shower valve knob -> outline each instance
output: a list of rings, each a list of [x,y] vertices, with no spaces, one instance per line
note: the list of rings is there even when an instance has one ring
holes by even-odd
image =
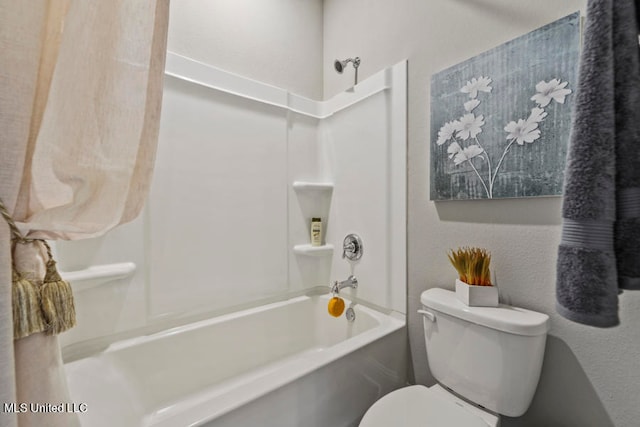
[[[362,240],[358,235],[354,234],[350,234],[345,237],[343,244],[343,251],[342,258],[345,258],[351,261],[355,261],[359,260],[362,256],[363,251]]]

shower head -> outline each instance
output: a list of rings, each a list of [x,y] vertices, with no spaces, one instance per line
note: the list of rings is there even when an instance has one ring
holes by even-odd
[[[349,58],[341,61],[336,59],[334,62],[334,67],[337,73],[342,74],[344,70],[344,69],[349,62],[351,62],[355,70],[355,84],[357,84],[358,78],[358,68],[360,64],[360,60],[359,56],[354,58]]]
[[[360,64],[360,60],[359,56],[354,58],[349,58],[341,61],[336,59],[334,62],[334,67],[336,71],[337,72],[341,74],[343,73],[344,69],[349,62],[352,62],[355,69],[356,68],[357,69]]]

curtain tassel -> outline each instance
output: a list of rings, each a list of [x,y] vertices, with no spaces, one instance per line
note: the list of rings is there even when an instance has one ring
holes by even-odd
[[[46,265],[46,274],[40,292],[42,310],[47,323],[46,334],[58,334],[67,330],[75,326],[76,322],[76,317],[74,301],[71,286],[67,281],[63,280],[57,270],[55,260],[50,257]]]
[[[23,274],[17,271],[15,261],[12,266],[12,301],[14,332],[14,339],[20,339],[39,332],[44,332],[49,335],[59,334],[75,326],[76,322],[76,314],[72,290],[70,284],[62,279],[56,267],[51,248],[45,240],[25,238],[16,225],[1,199],[0,200],[0,214],[6,221],[10,229],[12,237],[12,257],[16,244],[39,242],[46,248],[48,258],[46,264],[46,273],[41,285],[25,278]]]
[[[43,319],[43,314],[41,308],[39,292],[36,285],[24,277],[14,269],[12,273],[12,288],[14,337],[15,339],[22,338],[38,332],[42,332],[46,330],[46,325]]]

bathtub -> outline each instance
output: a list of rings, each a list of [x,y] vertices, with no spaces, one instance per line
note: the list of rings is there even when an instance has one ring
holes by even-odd
[[[117,426],[121,427],[248,426],[299,427],[356,426],[367,408],[381,396],[406,384],[406,336],[404,316],[395,313],[385,314],[359,304],[355,305],[356,320],[348,323],[344,315],[339,318],[329,316],[326,309],[329,295],[303,296],[205,320],[154,334],[116,342],[101,353],[65,364],[72,401],[86,404],[87,411],[80,414],[83,427]]]

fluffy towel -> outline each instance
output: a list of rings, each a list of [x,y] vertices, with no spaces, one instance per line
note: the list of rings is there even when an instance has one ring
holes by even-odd
[[[557,311],[567,319],[593,326],[606,327],[619,325],[618,296],[620,289],[640,289],[640,60],[638,16],[634,0],[588,0],[587,16],[565,180],[563,207],[563,227],[557,266]]]

